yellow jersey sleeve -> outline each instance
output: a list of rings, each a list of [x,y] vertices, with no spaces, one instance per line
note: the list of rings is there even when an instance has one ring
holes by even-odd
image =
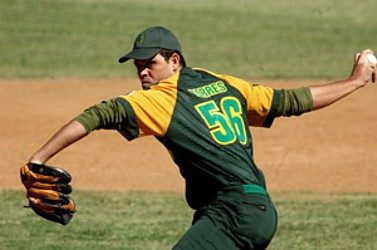
[[[161,82],[154,86],[152,86],[150,90],[140,90],[132,92],[127,95],[118,97],[118,101],[122,103],[126,110],[130,125],[131,124],[135,124],[138,131],[134,131],[132,137],[139,137],[147,135],[162,136],[166,133],[170,123],[177,96],[177,81],[179,76],[179,72],[171,77]]]
[[[252,126],[265,127],[271,127],[273,120],[277,114],[278,107],[280,102],[280,90],[276,90],[272,88],[266,86],[258,85],[254,85],[247,82],[241,79],[227,75],[220,75],[220,77],[227,81],[231,85],[239,90],[246,100],[247,106],[248,125]]]

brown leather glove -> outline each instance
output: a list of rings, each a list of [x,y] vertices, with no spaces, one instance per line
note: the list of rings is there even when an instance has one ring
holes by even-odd
[[[27,191],[27,197],[29,201],[29,207],[32,208],[35,213],[48,220],[56,222],[66,226],[69,223],[75,212],[75,204],[69,195],[72,191],[72,187],[69,183],[71,182],[71,177],[68,172],[60,168],[33,163],[28,163],[20,168],[21,180]]]

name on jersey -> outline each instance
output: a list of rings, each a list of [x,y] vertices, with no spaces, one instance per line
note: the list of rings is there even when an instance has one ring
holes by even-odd
[[[227,92],[227,88],[224,82],[219,80],[219,81],[208,84],[201,87],[190,89],[188,89],[188,91],[194,94],[198,97],[202,98],[206,98],[222,93]]]

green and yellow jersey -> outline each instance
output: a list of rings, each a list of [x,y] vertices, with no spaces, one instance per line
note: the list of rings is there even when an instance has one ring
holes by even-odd
[[[252,183],[266,187],[263,175],[254,162],[253,155],[252,137],[248,126],[257,126],[270,127],[275,117],[282,115],[287,116],[304,112],[310,110],[312,106],[309,90],[305,88],[294,91],[282,91],[259,85],[253,85],[232,76],[217,74],[201,69],[185,68],[179,72],[153,86],[148,90],[140,90],[102,103],[87,110],[76,119],[89,131],[102,128],[118,130],[121,134],[129,140],[148,135],[153,135],[168,149],[186,181],[186,197],[189,204],[192,208],[197,208],[206,204],[215,197],[217,191],[229,186]]]

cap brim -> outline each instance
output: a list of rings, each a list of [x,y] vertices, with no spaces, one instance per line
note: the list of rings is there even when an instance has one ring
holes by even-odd
[[[157,54],[162,49],[160,48],[143,48],[139,49],[133,49],[132,51],[125,55],[120,58],[119,59],[119,63],[123,63],[131,59],[143,60],[151,58]]]

